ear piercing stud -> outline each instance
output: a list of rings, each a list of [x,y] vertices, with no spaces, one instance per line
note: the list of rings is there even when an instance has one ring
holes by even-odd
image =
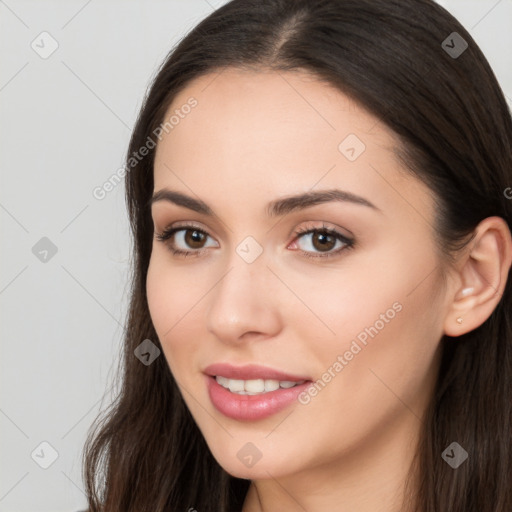
[[[471,294],[474,290],[474,287],[466,287],[468,288],[464,288],[461,292],[461,295],[464,297]],[[462,317],[458,317],[457,319],[456,317],[456,321],[459,325],[462,324],[463,320],[463,318]]]

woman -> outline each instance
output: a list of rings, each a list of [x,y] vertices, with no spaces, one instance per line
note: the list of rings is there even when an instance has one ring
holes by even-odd
[[[127,202],[134,239],[134,270],[131,303],[125,338],[123,385],[115,404],[91,432],[85,450],[86,487],[91,511],[269,511],[308,510],[509,512],[512,508],[512,427],[511,241],[512,121],[504,96],[486,59],[467,31],[444,9],[430,0],[235,0],[218,9],[191,31],[169,55],[151,86],[132,135],[126,163]]]

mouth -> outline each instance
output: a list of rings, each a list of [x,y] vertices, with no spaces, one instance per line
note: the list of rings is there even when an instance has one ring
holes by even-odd
[[[294,375],[281,371],[257,365],[249,365],[238,367],[227,364],[216,364],[205,368],[206,385],[212,405],[225,416],[240,421],[253,421],[266,418],[290,406],[297,401],[298,397],[312,382],[311,377]]]
[[[232,379],[218,375],[214,377],[218,384],[233,393],[241,395],[259,395],[280,389],[288,389],[303,384],[306,380],[295,381],[283,380],[281,381],[273,379],[252,379],[248,380]]]
[[[296,383],[303,381],[311,380],[311,376],[302,376],[296,375],[283,371],[260,365],[253,364],[249,364],[241,366],[236,366],[226,363],[217,363],[209,366],[204,369],[204,373],[212,377],[219,377],[230,380],[240,380],[246,382],[250,382],[256,380],[286,382]]]

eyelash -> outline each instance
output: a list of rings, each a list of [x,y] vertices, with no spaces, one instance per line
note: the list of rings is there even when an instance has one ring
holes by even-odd
[[[312,233],[323,233],[334,236],[338,240],[344,243],[344,247],[340,248],[335,251],[331,252],[312,254],[310,252],[299,249],[297,250],[308,258],[327,258],[339,256],[341,252],[352,249],[355,245],[355,241],[343,235],[334,229],[322,225],[322,227],[308,228],[303,228],[297,229],[294,233],[294,239],[299,238]],[[207,236],[211,236],[208,233],[194,225],[190,224],[183,225],[167,229],[161,233],[154,235],[158,241],[165,242],[169,240],[174,234],[180,231],[195,230]],[[188,251],[173,248],[170,244],[166,244],[173,255],[187,257],[191,256],[196,257],[206,250],[206,248]]]

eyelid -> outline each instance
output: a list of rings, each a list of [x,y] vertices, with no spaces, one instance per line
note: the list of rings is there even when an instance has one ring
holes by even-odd
[[[304,238],[307,235],[317,233],[327,233],[343,244],[343,246],[333,251],[317,252],[306,251],[302,249],[295,249],[306,257],[310,258],[314,258],[322,260],[326,260],[330,258],[334,258],[341,257],[342,253],[343,253],[354,248],[356,244],[355,238],[353,236],[347,236],[343,234],[339,228],[333,228],[327,225],[324,221],[321,226],[314,226],[299,228],[295,228],[294,232],[295,236],[291,244],[297,244],[297,240]]]
[[[348,235],[342,232],[338,233],[351,241],[354,236],[354,234],[349,230],[335,224],[324,221],[310,221],[306,223],[306,227],[293,227],[286,237],[289,238],[293,235],[304,234],[309,231],[313,231],[330,230],[338,232],[341,231],[345,231]],[[210,234],[208,228],[203,227],[200,223],[196,223],[195,221],[177,221],[176,226],[174,223],[162,229],[161,231],[168,231],[172,229],[184,228],[193,228],[201,231],[213,238]],[[314,223],[322,222],[321,227]]]
[[[293,239],[287,246],[294,243],[299,239],[303,238],[307,235],[317,232],[326,232],[335,237],[337,241],[341,241],[345,246],[334,251],[318,252],[312,252],[301,249],[294,249],[309,258],[326,259],[339,256],[343,252],[352,249],[356,243],[351,232],[350,237],[341,233],[339,227],[331,227],[324,221],[321,226],[312,224],[316,221],[310,221],[310,225],[305,227],[298,227],[294,228],[289,236],[295,235]],[[174,249],[167,243],[170,238],[174,236],[176,232],[192,229],[199,231],[209,238],[216,240],[210,235],[208,230],[198,225],[192,221],[181,221],[184,223],[173,224],[165,228],[159,233],[155,233],[155,238],[168,245],[171,252],[177,256],[199,256],[209,248],[206,247],[186,250],[182,249]]]
[[[192,222],[182,221],[185,223],[176,225],[172,224],[167,226],[158,232],[157,233],[155,229],[155,238],[163,242],[167,242],[169,238],[175,235],[175,233],[180,231],[195,230],[199,231],[214,241],[216,239],[211,235],[208,230],[203,227]],[[190,252],[198,253],[206,248],[191,250]],[[217,245],[219,243],[216,241]]]
[[[341,235],[347,239],[351,240],[356,237],[351,231],[343,227],[336,224],[325,221],[309,221],[300,224],[300,227],[294,227],[291,231],[288,236],[297,235],[298,233],[303,234],[310,231],[320,231],[324,230],[337,232]]]

